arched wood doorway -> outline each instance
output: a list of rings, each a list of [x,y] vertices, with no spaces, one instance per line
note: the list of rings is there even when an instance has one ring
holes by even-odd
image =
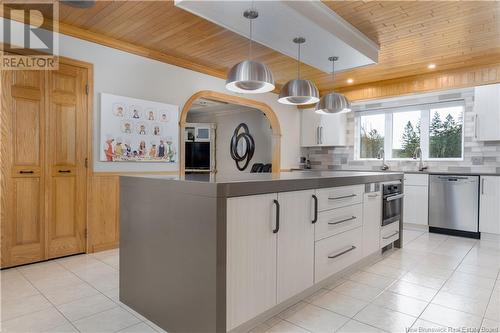
[[[276,173],[280,172],[281,142],[281,131],[279,121],[273,110],[265,103],[254,100],[232,95],[217,92],[208,90],[204,90],[196,93],[190,97],[184,105],[179,120],[180,131],[179,134],[180,158],[179,172],[182,177],[184,175],[185,165],[185,154],[184,135],[187,117],[187,115],[193,104],[198,99],[202,98],[250,107],[258,109],[264,113],[269,120],[272,130],[272,172]]]

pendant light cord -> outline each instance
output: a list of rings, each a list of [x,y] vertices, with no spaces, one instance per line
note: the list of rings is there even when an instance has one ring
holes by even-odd
[[[249,21],[249,28],[250,32],[249,34],[250,38],[249,43],[249,59],[252,60],[252,50],[253,32],[253,27],[252,23],[253,19],[250,18]]]
[[[298,51],[297,66],[298,78],[300,81],[300,65],[301,49],[301,43],[299,43],[298,46]]]
[[[333,84],[332,90],[332,92],[334,88],[335,72],[335,60],[333,60],[332,63],[332,86]]]

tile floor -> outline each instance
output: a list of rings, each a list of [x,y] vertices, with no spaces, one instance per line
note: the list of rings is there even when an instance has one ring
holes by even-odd
[[[459,238],[405,229],[405,245],[403,249],[394,251],[374,264],[344,277],[332,285],[303,300],[252,330],[252,332],[404,332],[410,327],[414,330],[451,327],[486,328],[499,330],[500,324],[500,242]],[[1,271],[1,332],[163,332],[161,329],[118,301],[118,250],[113,250],[89,255],[80,255]]]

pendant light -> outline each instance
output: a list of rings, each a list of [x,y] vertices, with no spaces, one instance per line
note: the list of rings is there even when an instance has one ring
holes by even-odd
[[[319,94],[318,90],[312,81],[300,79],[300,50],[301,44],[305,43],[305,38],[301,37],[297,37],[293,39],[294,43],[298,44],[298,52],[297,65],[298,69],[297,71],[298,75],[296,79],[288,81],[281,89],[278,101],[283,104],[294,105],[301,105],[317,103],[319,100]]]
[[[328,94],[324,95],[316,106],[316,113],[323,114],[333,114],[346,113],[351,111],[350,105],[350,101],[343,95],[332,91]],[[335,73],[335,69],[334,64],[339,58],[334,56],[327,59],[332,62],[332,81],[333,83]]]
[[[228,74],[226,82],[226,89],[238,93],[243,93],[252,94],[269,92],[275,89],[274,79],[272,73],[266,65],[252,60],[252,21],[258,17],[258,11],[253,9],[249,9],[244,12],[243,16],[248,19],[250,24],[249,45],[249,59],[241,62],[231,68]]]

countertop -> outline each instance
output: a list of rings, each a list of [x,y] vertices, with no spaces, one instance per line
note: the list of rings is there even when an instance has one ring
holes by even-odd
[[[324,171],[298,171],[296,172],[284,172],[276,174],[248,173],[239,174],[221,175],[210,177],[202,177],[199,175],[187,175],[184,177],[175,177],[146,175],[122,176],[120,181],[139,181],[137,178],[156,184],[162,183],[171,186],[173,191],[180,191],[184,193],[196,193],[200,195],[223,197],[228,197],[279,192],[293,191],[370,183],[395,181],[403,179],[403,173],[392,172]]]
[[[455,172],[451,171],[445,171],[427,170],[423,171],[411,170],[392,170],[390,169],[385,171],[379,170],[335,170],[335,172],[354,172],[377,173],[395,173],[414,174],[418,174],[441,175],[450,175],[471,176],[500,176],[500,173],[490,172],[467,172],[459,171]],[[292,169],[293,172],[317,172],[323,170],[311,169],[305,169],[307,170],[299,169]]]

